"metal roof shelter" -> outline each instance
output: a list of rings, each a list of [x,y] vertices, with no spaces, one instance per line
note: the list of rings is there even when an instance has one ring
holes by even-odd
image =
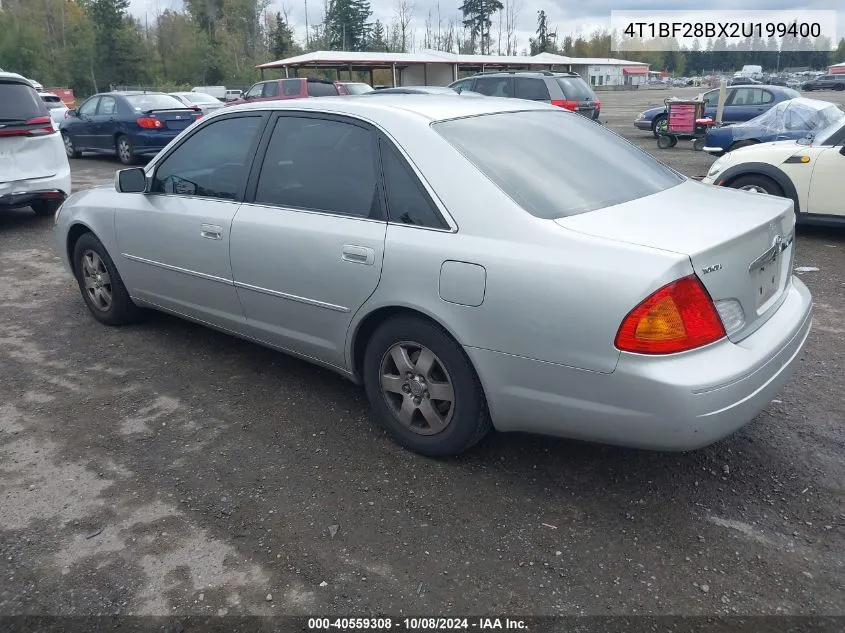
[[[476,72],[490,70],[571,70],[572,66],[601,65],[619,65],[637,69],[642,67],[647,72],[648,64],[615,59],[593,58],[576,58],[544,53],[533,56],[461,55],[440,51],[425,50],[417,53],[354,52],[340,51],[317,51],[258,65],[263,75],[265,69],[283,69],[286,77],[298,75],[300,69],[334,70],[340,79],[340,71],[359,72],[369,72],[371,84],[373,70],[383,69],[392,71],[393,85],[397,86],[397,74],[409,68],[422,69],[422,75],[419,79],[428,86],[428,72],[433,71],[439,78],[443,78],[445,70],[451,77],[451,81],[457,80],[461,71]]]

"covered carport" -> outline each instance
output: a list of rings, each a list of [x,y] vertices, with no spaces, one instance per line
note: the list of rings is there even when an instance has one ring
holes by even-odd
[[[335,77],[340,81],[342,73],[348,73],[351,80],[357,72],[369,75],[369,84],[374,85],[374,72],[378,70],[389,70],[393,86],[410,85],[446,85],[460,78],[462,74],[503,70],[570,70],[569,59],[553,55],[550,60],[542,55],[533,57],[521,56],[461,55],[439,51],[425,50],[419,53],[353,52],[341,51],[317,51],[258,65],[263,77],[266,70],[275,69],[283,72],[285,77],[299,77],[301,72],[312,70],[335,73]]]

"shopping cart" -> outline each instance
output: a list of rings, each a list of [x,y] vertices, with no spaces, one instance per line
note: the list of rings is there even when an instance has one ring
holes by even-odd
[[[714,123],[712,119],[704,116],[706,102],[702,100],[684,100],[675,98],[665,99],[668,115],[667,125],[662,131],[658,132],[657,141],[658,148],[665,149],[675,146],[681,137],[693,140],[693,150],[700,151],[704,148],[706,133]]]

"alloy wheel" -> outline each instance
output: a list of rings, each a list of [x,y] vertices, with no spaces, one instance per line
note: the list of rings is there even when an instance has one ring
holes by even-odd
[[[406,341],[392,345],[383,356],[380,366],[380,383],[382,394],[395,417],[403,426],[420,435],[433,435],[444,431],[452,421],[455,402],[453,383],[444,364],[431,350],[420,344]]]
[[[73,142],[66,133],[63,137],[63,141],[66,153],[68,157],[73,157],[75,151],[74,147]]]
[[[118,155],[122,162],[127,163],[131,160],[131,148],[128,141],[125,139],[120,139],[118,142]]]
[[[739,187],[739,190],[748,191],[756,193],[766,194],[770,193],[766,189],[758,185],[747,185]]]
[[[109,273],[104,263],[98,254],[92,250],[85,250],[82,257],[82,267],[84,286],[92,305],[101,311],[106,312],[111,308],[113,300],[112,285]]]

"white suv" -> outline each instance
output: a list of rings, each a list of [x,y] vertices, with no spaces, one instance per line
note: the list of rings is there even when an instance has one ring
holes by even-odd
[[[46,106],[28,80],[22,76],[12,73],[0,72],[0,209],[30,206],[39,215],[52,215],[71,192],[71,177],[70,168],[61,137],[54,126]]]

